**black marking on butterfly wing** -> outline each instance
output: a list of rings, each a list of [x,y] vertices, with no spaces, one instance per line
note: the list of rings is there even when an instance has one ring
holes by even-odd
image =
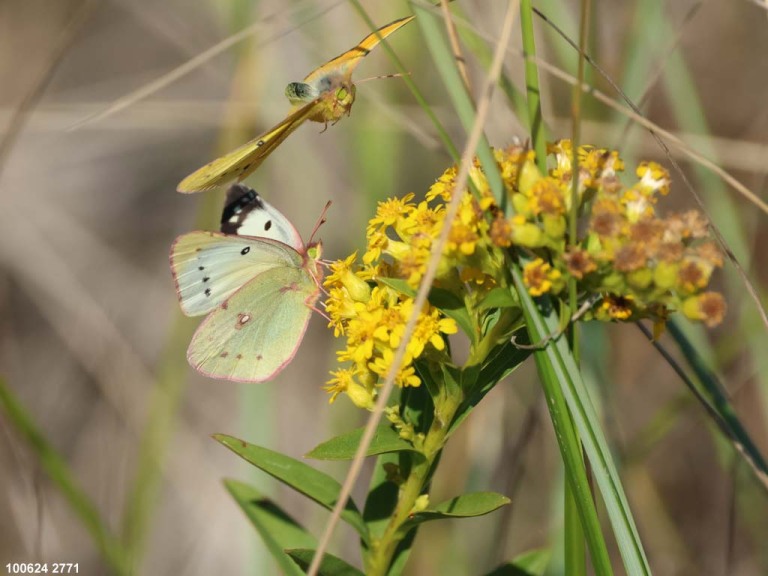
[[[255,190],[242,184],[234,184],[228,190],[226,204],[223,210],[221,219],[220,228],[221,232],[228,234],[238,234],[238,231],[253,210],[261,210],[265,209],[265,205],[261,198]]]

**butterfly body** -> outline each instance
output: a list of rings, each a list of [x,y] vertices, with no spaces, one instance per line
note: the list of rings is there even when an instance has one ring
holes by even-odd
[[[187,355],[190,365],[207,376],[242,382],[260,382],[272,378],[290,362],[299,346],[320,293],[322,272],[318,265],[320,244],[304,245],[295,229],[281,213],[260,198],[252,189],[236,184],[230,190],[230,199],[222,214],[222,228],[234,230],[237,234],[196,231],[178,237],[171,248],[171,267],[182,310],[188,316],[208,314],[193,336]],[[241,235],[245,231],[261,235]]]
[[[307,120],[326,124],[330,123],[335,124],[345,115],[349,115],[356,96],[356,87],[350,80],[335,78],[325,78],[323,85],[328,84],[321,93],[304,82],[299,83],[295,82],[288,85],[285,92],[287,97],[295,106],[295,110],[299,110],[305,105],[305,99],[308,95],[319,94],[315,99],[317,100],[312,110],[312,114],[308,116]]]
[[[307,75],[302,82],[290,83],[286,89],[286,95],[294,107],[290,114],[274,127],[231,152],[203,166],[185,178],[178,186],[178,192],[189,193],[216,189],[235,181],[241,181],[255,171],[267,157],[294,131],[307,120],[326,124],[335,123],[350,112],[355,99],[356,89],[351,77],[354,70],[360,62],[379,42],[412,20],[411,16],[390,23],[365,37],[358,45],[327,62]]]

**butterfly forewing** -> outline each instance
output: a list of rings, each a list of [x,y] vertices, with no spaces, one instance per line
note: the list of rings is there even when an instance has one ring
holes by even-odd
[[[311,86],[318,86],[325,76],[337,74],[349,78],[356,67],[364,57],[384,39],[412,20],[415,16],[411,16],[392,21],[367,36],[356,46],[329,61],[313,71],[302,81]]]
[[[177,189],[178,192],[187,193],[206,191],[216,189],[234,181],[241,181],[258,168],[268,155],[308,118],[316,113],[316,108],[320,102],[316,100],[309,103],[293,112],[277,125],[266,132],[227,154],[205,165],[182,180]]]
[[[296,269],[304,266],[304,257],[291,247],[277,241],[198,231],[179,236],[171,249],[171,266],[182,311],[189,316],[201,315],[212,311],[245,284],[267,271],[278,268]]]
[[[267,202],[253,189],[242,184],[234,184],[228,189],[226,204],[222,213],[221,224],[221,233],[244,236],[261,237],[279,241],[290,246],[300,253],[304,253],[304,244],[297,230],[292,224],[282,213]]]
[[[188,350],[188,359],[191,365],[207,376],[243,382],[259,382],[269,379],[282,369],[293,357],[301,341],[312,311],[310,307],[315,303],[319,295],[319,288],[310,273],[302,267],[280,267],[263,272],[236,292],[205,319],[196,332]]]

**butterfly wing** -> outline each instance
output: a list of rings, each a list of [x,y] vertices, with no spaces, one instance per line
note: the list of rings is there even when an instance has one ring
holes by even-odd
[[[356,46],[329,61],[313,71],[303,80],[304,83],[317,88],[322,83],[323,79],[331,75],[341,75],[348,78],[363,58],[384,39],[414,19],[414,15],[393,21],[383,26],[367,36]]]
[[[261,197],[255,190],[243,184],[234,184],[229,188],[221,219],[221,233],[267,238],[281,242],[290,246],[300,253],[304,253],[305,249],[304,244],[298,232],[291,222],[278,210]]]
[[[224,303],[233,293],[264,272],[278,268],[294,268],[303,266],[304,257],[295,250],[280,242],[269,239],[259,239],[208,232],[197,231],[179,236],[172,246],[170,258],[171,268],[182,310],[187,316],[195,316],[207,313]]]
[[[261,382],[269,379],[285,367],[294,356],[303,337],[314,305],[319,295],[319,288],[309,272],[300,266],[274,268],[261,273],[236,292],[205,319],[194,335],[187,354],[190,365],[207,376],[242,382]]]
[[[187,193],[206,191],[221,187],[233,181],[241,181],[258,168],[263,161],[294,131],[306,120],[317,112],[319,101],[315,100],[308,103],[290,114],[277,125],[266,132],[234,150],[200,168],[182,180],[177,189],[178,192]]]

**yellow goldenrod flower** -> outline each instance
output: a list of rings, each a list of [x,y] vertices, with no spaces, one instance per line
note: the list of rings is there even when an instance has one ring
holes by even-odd
[[[550,264],[539,258],[526,264],[523,269],[523,281],[528,288],[528,292],[535,297],[551,291],[553,286],[553,282],[560,279],[561,275],[560,271],[552,268]]]
[[[505,190],[508,211],[505,215],[493,195],[480,162],[475,158],[470,171],[472,189],[456,190],[457,166],[450,166],[429,189],[424,200],[417,203],[413,194],[380,202],[367,227],[366,250],[359,264],[355,255],[331,264],[324,285],[329,292],[325,305],[335,336],[345,338],[344,348],[336,354],[343,366],[334,372],[326,387],[333,401],[343,391],[358,407],[371,407],[377,386],[388,374],[414,308],[413,295],[425,273],[434,245],[445,226],[449,226],[448,241],[439,260],[433,295],[454,307],[465,306],[461,327],[481,340],[500,327],[519,326],[519,299],[503,297],[509,286],[508,263],[524,254],[532,258],[523,268],[523,282],[532,297],[550,294],[556,307],[567,280],[575,281],[581,304],[598,296],[600,304],[591,308],[587,316],[602,321],[628,321],[651,317],[657,332],[662,329],[670,312],[679,308],[690,318],[713,325],[721,321],[726,309],[721,295],[705,291],[714,269],[722,265],[722,255],[714,243],[706,240],[708,223],[696,210],[659,218],[656,213],[657,198],[669,191],[669,174],[659,165],[649,161],[638,166],[636,184],[625,188],[616,174],[625,168],[617,152],[588,145],[578,147],[578,237],[567,237],[571,198],[572,142],[564,139],[549,146],[556,166],[543,175],[535,164],[535,151],[521,145],[493,151]],[[448,335],[457,333],[459,325],[430,303],[420,313],[394,382],[399,386],[421,386],[414,362],[430,364],[445,358]],[[454,221],[446,222],[446,205],[455,193],[462,195]],[[402,421],[394,424],[416,441],[417,434]],[[503,288],[493,298],[493,288]]]
[[[442,334],[452,334],[457,332],[458,328],[454,320],[450,318],[440,318],[440,312],[434,308],[428,313],[422,313],[417,322],[413,337],[409,345],[408,350],[413,357],[419,357],[427,344],[431,344],[436,350],[441,351],[445,348],[445,344]]]
[[[642,190],[653,193],[657,192],[666,196],[669,192],[670,179],[669,174],[662,166],[655,162],[641,162],[638,166],[636,173],[640,179],[639,186]]]
[[[724,317],[726,310],[725,300],[721,294],[713,292],[706,292],[696,296],[690,297],[683,302],[682,309],[683,314],[690,319],[704,322],[707,326],[712,327],[721,323]]]
[[[606,317],[611,320],[626,320],[632,317],[633,311],[632,307],[633,299],[631,296],[624,296],[608,295],[603,300],[598,310],[598,316]]]
[[[509,220],[505,218],[502,214],[497,214],[491,226],[490,233],[490,238],[493,244],[499,247],[509,247],[512,243],[512,226]]]
[[[532,213],[537,216],[541,214],[556,215],[561,215],[565,213],[566,207],[566,203],[570,205],[570,196],[566,199],[565,195],[558,182],[554,179],[549,177],[545,177],[537,181],[531,188],[527,195],[530,199],[530,208]]]
[[[577,248],[566,252],[563,256],[567,270],[569,274],[579,280],[589,273],[594,272],[598,267],[587,251]]]
[[[412,192],[401,198],[391,198],[378,203],[376,215],[369,221],[368,226],[369,235],[373,230],[383,230],[388,227],[392,227],[413,211],[414,207],[411,202],[414,196]]]
[[[689,257],[684,259],[680,265],[678,275],[678,282],[681,289],[686,293],[693,293],[703,288],[708,284],[713,268],[711,264],[700,258]]]
[[[357,407],[370,410],[374,405],[374,397],[371,391],[366,388],[355,381],[355,372],[353,369],[345,368],[337,371],[331,371],[332,378],[326,383],[325,390],[331,394],[329,403],[333,403],[340,393],[346,393],[350,399]]]

